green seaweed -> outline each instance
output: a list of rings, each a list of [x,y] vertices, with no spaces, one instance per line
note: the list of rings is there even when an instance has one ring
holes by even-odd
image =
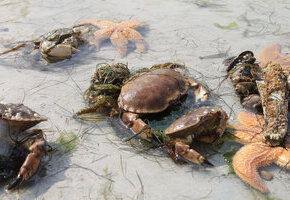
[[[223,158],[225,159],[226,163],[228,166],[229,170],[228,174],[230,175],[231,174],[235,174],[232,163],[232,159],[235,154],[237,151],[238,150],[237,147],[233,147],[231,150],[223,154]]]
[[[232,132],[233,132],[233,129],[232,129],[230,124],[228,123],[227,122],[227,127],[223,135],[224,135],[225,138],[229,141],[236,141],[237,138],[236,137]]]
[[[153,129],[154,134],[157,140],[160,144],[164,144],[166,142],[166,138],[165,134],[163,130],[155,129]]]
[[[64,131],[65,132],[60,132],[60,135],[57,139],[55,143],[57,150],[63,152],[69,152],[73,150],[76,146],[78,143],[78,138],[74,132],[72,131],[68,132]]]
[[[237,27],[239,25],[235,22],[232,22],[227,25],[222,25],[216,22],[212,24],[214,25],[214,26],[218,28],[225,29],[232,29]]]

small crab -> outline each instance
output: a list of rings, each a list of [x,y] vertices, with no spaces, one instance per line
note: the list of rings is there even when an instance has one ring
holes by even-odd
[[[175,121],[166,129],[164,133],[155,134],[158,138],[165,146],[171,158],[176,161],[180,159],[198,164],[205,164],[214,166],[196,151],[188,146],[196,139],[201,141],[210,143],[215,142],[219,142],[225,130],[227,125],[227,121],[228,117],[225,111],[222,110],[217,107],[201,107],[191,111],[181,117]]]
[[[8,143],[10,142],[10,146],[12,150],[12,152],[5,149],[1,149],[9,155],[3,155],[4,157],[8,157],[7,163],[1,164],[0,169],[0,180],[7,180],[13,176],[15,170],[19,170],[17,177],[7,187],[7,191],[13,189],[29,178],[34,175],[37,170],[40,163],[41,158],[46,154],[47,143],[44,138],[44,134],[41,129],[37,129],[27,130],[30,128],[43,121],[47,120],[46,118],[42,117],[37,113],[22,104],[0,104],[0,121],[2,128],[6,126],[6,130],[1,132],[1,147],[9,147]],[[14,150],[23,148],[26,149],[29,151],[23,155],[24,150],[20,151],[20,154]],[[21,166],[13,166],[15,164]]]
[[[72,54],[78,52],[78,47],[86,41],[81,37],[88,29],[81,30],[79,27],[80,25],[72,28],[62,28],[51,31],[41,36],[36,40],[24,43],[21,43],[12,48],[0,53],[0,55],[8,53],[19,49],[28,45],[33,44],[35,49],[40,49],[42,56],[47,62],[51,63],[60,61],[66,59],[71,58]]]
[[[108,107],[112,108],[111,111],[111,116],[118,114],[117,98],[118,98],[123,82],[129,78],[130,72],[126,64],[119,63],[110,65],[106,64],[98,64],[96,71],[91,78],[91,84],[89,88],[84,92],[84,97],[88,102],[91,106],[83,109],[77,112],[76,114],[79,115],[92,112],[95,112],[102,109],[104,107]]]

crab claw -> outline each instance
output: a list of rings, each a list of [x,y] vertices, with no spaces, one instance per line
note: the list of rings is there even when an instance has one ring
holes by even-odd
[[[233,158],[233,167],[237,175],[244,181],[249,184],[256,189],[264,193],[270,192],[263,182],[257,171],[259,167],[265,166],[275,162],[277,165],[285,167],[286,169],[290,168],[289,160],[290,162],[290,153],[285,148],[281,147],[272,147],[268,146],[263,143],[250,143],[243,147],[237,152]]]
[[[33,176],[37,170],[39,166],[41,158],[46,154],[46,149],[47,143],[45,139],[41,136],[37,137],[39,138],[36,138],[32,145],[29,148],[30,152],[26,158],[22,166],[21,167],[17,177],[14,181],[7,186],[6,191],[12,190],[13,189],[20,185],[23,181],[27,180]]]
[[[189,145],[187,145],[181,142],[176,142],[175,145],[175,152],[176,158],[178,158],[190,163],[195,163],[199,165],[211,166],[215,166],[207,160],[206,159],[206,158],[201,155],[196,151],[194,149],[190,149]]]
[[[18,175],[14,181],[7,186],[6,190],[7,192],[15,188],[21,184],[23,180],[23,176],[19,174]]]

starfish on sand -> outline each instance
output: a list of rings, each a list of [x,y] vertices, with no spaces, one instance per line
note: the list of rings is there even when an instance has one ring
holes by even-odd
[[[101,30],[97,30],[94,34],[95,38],[95,42],[94,42],[97,49],[99,49],[100,43],[106,39],[110,38],[112,44],[116,47],[118,51],[121,56],[122,57],[126,56],[127,52],[127,48],[128,40],[133,42],[136,46],[137,50],[141,52],[145,52],[145,47],[143,38],[141,34],[135,30],[133,29],[137,27],[141,24],[141,21],[137,20],[129,20],[123,21],[119,23],[115,23],[110,21],[102,20],[86,19],[88,20],[83,20],[82,23],[86,24],[90,24],[100,29]]]
[[[236,173],[241,179],[249,184],[256,189],[262,192],[267,193],[269,192],[268,188],[264,184],[258,172],[258,169],[263,166],[270,165],[268,164],[274,163],[286,169],[290,169],[290,151],[285,148],[280,146],[276,147],[272,147],[267,145],[263,140],[263,127],[265,126],[265,122],[262,115],[257,115],[253,113],[244,111],[238,115],[238,119],[242,125],[235,125],[231,126],[233,133],[237,139],[238,143],[247,144],[239,150],[233,157],[233,167]],[[286,142],[290,141],[285,140]]]
[[[260,61],[264,64],[270,61],[278,63],[281,65],[284,71],[290,71],[290,56],[286,57],[282,55],[280,51],[281,51],[281,45],[277,43],[268,47],[263,50],[262,51],[259,56]]]

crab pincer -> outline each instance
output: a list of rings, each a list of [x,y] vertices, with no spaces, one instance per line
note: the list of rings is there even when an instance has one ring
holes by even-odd
[[[8,129],[8,134],[14,147],[19,147],[23,149],[28,149],[29,151],[28,156],[25,152],[26,159],[23,163],[20,162],[22,165],[15,180],[10,183],[6,189],[8,191],[14,189],[18,186],[24,181],[32,177],[36,172],[40,164],[41,158],[46,155],[48,145],[44,137],[44,132],[40,129],[29,129],[32,127],[43,121],[47,121],[47,118],[42,117],[37,113],[26,106],[22,104],[17,104],[12,103],[8,104],[0,104],[0,119],[4,125],[6,125]],[[15,169],[16,170],[20,169],[17,166]]]
[[[36,172],[40,164],[41,158],[45,156],[46,154],[47,141],[43,138],[42,131],[43,130],[37,129],[32,130],[40,133],[29,148],[30,153],[27,156],[23,164],[20,169],[18,174],[15,180],[14,180],[7,186],[6,191],[9,191],[19,186],[23,181],[27,180],[33,176]]]
[[[212,164],[196,151],[189,146],[194,140],[205,141],[212,143],[216,143],[220,141],[223,134],[225,130],[228,117],[225,111],[217,107],[201,107],[191,111],[181,117],[171,124],[165,131],[165,137],[166,135],[165,143],[170,156],[175,160],[180,159],[184,160],[191,163],[195,163],[201,165],[205,165],[214,166]]]

